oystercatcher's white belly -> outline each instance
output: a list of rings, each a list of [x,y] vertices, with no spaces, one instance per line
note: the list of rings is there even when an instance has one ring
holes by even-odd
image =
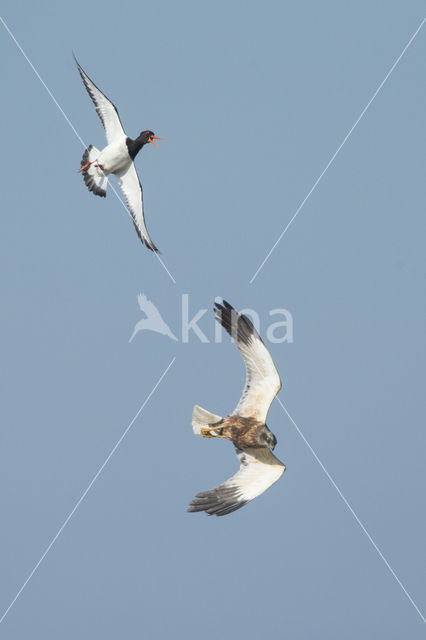
[[[126,137],[124,137],[120,140],[110,144],[101,151],[97,159],[96,164],[102,165],[103,173],[106,174],[114,173],[124,168],[132,162],[128,152],[126,141]]]

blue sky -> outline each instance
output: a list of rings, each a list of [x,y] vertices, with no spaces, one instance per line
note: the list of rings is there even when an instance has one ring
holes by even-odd
[[[5,1],[1,15],[85,143],[103,146],[104,132],[76,71],[72,49],[91,78],[114,101],[130,137],[147,128],[164,138],[158,148],[145,148],[135,161],[144,189],[146,224],[174,281],[140,243],[128,217],[112,193],[104,200],[90,195],[77,172],[83,147],[4,27],[0,24],[3,90],[1,260],[3,311],[1,318],[2,383],[0,580],[0,618],[174,357],[171,367],[1,624],[3,638],[141,637],[198,639],[278,637],[334,639],[424,637],[424,622],[365,534],[303,439],[307,440],[423,615],[426,605],[424,573],[425,257],[425,86],[426,32],[423,27],[255,280],[249,281],[424,18],[424,3],[336,2],[189,2],[21,3]],[[268,345],[284,384],[279,397],[299,429],[300,434],[277,401],[272,404],[267,423],[279,440],[275,452],[288,467],[280,482],[243,509],[223,519],[185,513],[193,494],[217,485],[235,472],[236,460],[230,443],[194,438],[190,425],[194,403],[223,415],[235,407],[245,378],[241,357],[228,339],[203,345],[194,333],[186,344],[146,330],[128,341],[141,315],[136,297],[141,292],[154,302],[175,334],[181,338],[182,293],[188,294],[191,313],[208,308],[200,323],[208,336],[214,336],[213,300],[221,295],[237,308],[255,308],[265,329],[271,308],[287,308],[294,321],[294,342]]]

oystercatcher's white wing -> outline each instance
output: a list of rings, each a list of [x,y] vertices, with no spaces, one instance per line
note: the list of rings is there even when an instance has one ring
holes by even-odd
[[[241,315],[230,305],[224,300],[223,305],[215,303],[216,318],[234,340],[243,358],[246,368],[246,383],[241,397],[237,406],[231,415],[238,415],[242,417],[253,417],[261,422],[265,422],[268,411],[273,399],[281,388],[281,382],[271,356],[252,323],[247,316]]]
[[[159,251],[150,238],[145,223],[143,209],[143,194],[141,185],[133,162],[125,169],[116,173],[119,183],[125,197],[128,209],[131,214],[137,233],[141,240],[147,247],[153,251]]]
[[[236,448],[236,452],[240,462],[240,468],[237,473],[224,483],[208,491],[197,494],[195,499],[191,501],[188,510],[190,512],[204,511],[210,515],[222,516],[230,513],[242,507],[247,503],[262,493],[280,478],[285,469],[285,465],[266,448],[250,448],[243,450]]]
[[[117,109],[114,105],[100,90],[90,79],[81,67],[75,57],[76,63],[80,74],[87,91],[93,102],[106,132],[106,137],[109,144],[115,141],[121,136],[126,136],[122,126]]]

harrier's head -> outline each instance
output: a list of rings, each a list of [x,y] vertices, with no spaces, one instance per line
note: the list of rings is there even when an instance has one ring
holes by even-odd
[[[259,438],[260,442],[259,444],[264,447],[266,447],[272,450],[274,449],[277,443],[277,440],[275,436],[269,429],[266,425],[265,426],[260,433]]]

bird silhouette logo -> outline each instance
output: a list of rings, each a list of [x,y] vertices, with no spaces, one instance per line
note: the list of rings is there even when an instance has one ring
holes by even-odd
[[[173,333],[162,317],[156,306],[142,293],[138,295],[138,303],[141,310],[146,316],[146,318],[141,319],[135,326],[132,334],[129,340],[129,344],[132,341],[137,333],[144,330],[150,330],[167,336],[173,340],[177,341],[178,339]]]

